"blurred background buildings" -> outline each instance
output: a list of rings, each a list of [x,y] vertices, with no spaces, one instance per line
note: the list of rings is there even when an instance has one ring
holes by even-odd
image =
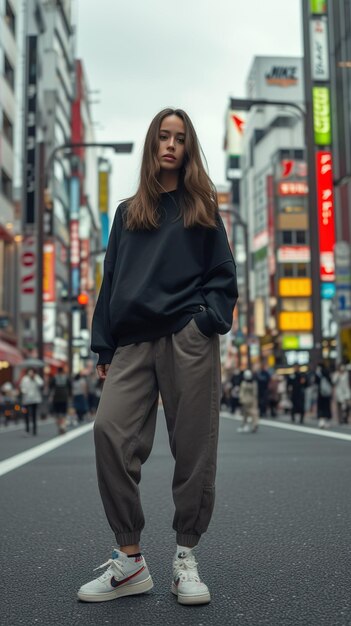
[[[222,360],[228,367],[259,363],[263,358],[269,366],[286,370],[297,363],[307,368],[313,359],[351,360],[351,217],[350,213],[351,173],[351,0],[302,0],[305,50],[303,58],[255,56],[248,70],[245,99],[230,97],[225,115],[226,185],[218,186],[218,202],[237,263],[240,298],[234,315],[232,332],[222,339]],[[26,356],[40,356],[53,371],[62,364],[74,373],[83,368],[91,357],[89,346],[90,321],[102,277],[102,261],[109,230],[109,189],[112,172],[110,159],[96,138],[91,111],[94,94],[90,89],[83,61],[75,56],[75,31],[70,0],[0,0],[0,382],[11,379],[13,367]],[[131,151],[132,144],[110,144],[115,151]],[[228,76],[228,93],[233,87]]]

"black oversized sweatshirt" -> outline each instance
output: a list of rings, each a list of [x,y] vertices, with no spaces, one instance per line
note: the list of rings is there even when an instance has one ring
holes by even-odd
[[[210,337],[214,333],[224,334],[231,329],[233,309],[238,296],[235,265],[222,221],[219,215],[217,228],[192,227],[185,228],[177,206],[178,191],[161,194],[159,209],[159,229],[130,231],[124,225],[127,206],[123,202],[117,209],[110,235],[104,265],[104,277],[93,318],[92,329],[92,350],[99,354],[99,364],[109,364],[118,345],[124,345],[149,341],[180,331],[193,317],[202,333]]]

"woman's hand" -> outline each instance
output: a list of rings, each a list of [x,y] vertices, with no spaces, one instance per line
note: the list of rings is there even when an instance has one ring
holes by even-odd
[[[107,373],[110,366],[110,364],[100,364],[102,365],[97,365],[97,371],[99,378],[103,380],[106,379]]]

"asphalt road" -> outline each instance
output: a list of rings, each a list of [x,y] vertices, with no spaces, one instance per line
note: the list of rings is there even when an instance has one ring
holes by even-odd
[[[0,477],[1,559],[0,626],[38,625],[51,626],[155,625],[342,626],[351,626],[351,442],[261,425],[257,434],[238,434],[238,423],[229,419],[221,419],[216,508],[210,528],[197,549],[200,573],[212,592],[211,605],[196,607],[180,606],[170,591],[171,560],[174,550],[174,535],[171,528],[173,509],[170,486],[173,469],[161,410],[153,454],[143,469],[142,496],[147,523],[143,536],[143,549],[155,583],[154,591],[147,596],[131,597],[98,604],[79,603],[76,598],[77,588],[94,577],[93,569],[109,558],[115,540],[105,519],[97,488],[91,431]],[[53,437],[55,432],[54,424],[41,424],[37,439],[23,437],[22,431],[0,432],[0,460],[5,459]]]

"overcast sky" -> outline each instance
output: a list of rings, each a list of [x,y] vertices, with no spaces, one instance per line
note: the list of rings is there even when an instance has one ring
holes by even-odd
[[[113,213],[119,200],[135,192],[138,179],[142,147],[146,131],[154,115],[160,110],[168,106],[184,108],[191,117],[207,159],[210,176],[215,184],[225,183],[223,143],[225,112],[229,96],[245,96],[245,81],[254,55],[302,55],[302,40],[300,0],[179,0],[172,2],[160,0],[74,0],[77,25],[77,44],[76,55],[83,60],[90,89],[100,92],[91,96],[92,100],[100,100],[99,104],[92,105],[93,118],[96,123],[96,139],[100,141],[134,141],[133,155],[113,156],[113,176],[110,208]]]

